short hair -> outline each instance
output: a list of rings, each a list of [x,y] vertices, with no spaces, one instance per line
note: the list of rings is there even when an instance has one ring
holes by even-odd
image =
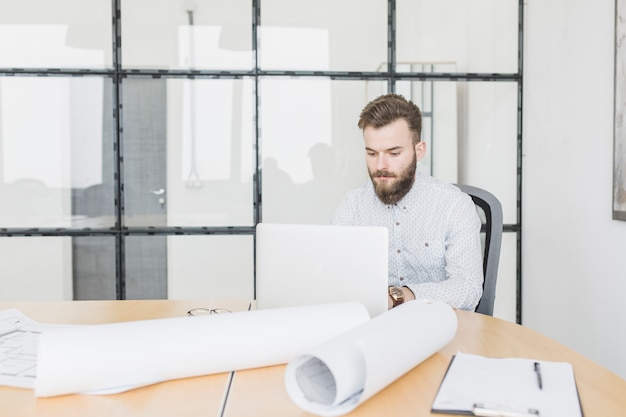
[[[399,94],[392,93],[380,96],[370,102],[364,107],[359,116],[358,127],[363,130],[367,127],[371,126],[377,129],[387,125],[399,119],[404,119],[413,135],[413,143],[416,144],[421,141],[422,121],[422,116],[419,107]]]

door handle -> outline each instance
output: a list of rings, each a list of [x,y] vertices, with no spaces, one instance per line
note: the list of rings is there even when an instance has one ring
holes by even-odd
[[[159,188],[161,189],[149,191],[151,192],[150,193],[156,196],[159,196],[158,201],[162,208],[165,204],[166,200],[164,196],[166,192],[164,188]]]

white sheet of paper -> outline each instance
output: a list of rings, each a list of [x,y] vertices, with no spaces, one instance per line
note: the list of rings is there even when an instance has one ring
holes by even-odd
[[[33,389],[36,375],[37,355],[37,347],[40,334],[46,329],[64,327],[66,325],[43,324],[36,322],[17,309],[0,310],[0,385]]]
[[[481,403],[486,408],[494,410],[524,412],[533,414],[531,410],[538,410],[540,417],[558,417],[563,416],[574,417],[582,415],[572,365],[564,362],[541,361],[524,358],[493,358],[459,352],[455,356],[447,372],[432,406],[433,410],[458,414],[466,414],[472,411],[475,403]],[[534,362],[540,363],[542,387],[539,387],[537,374],[534,369]]]
[[[311,350],[289,362],[286,368],[285,377],[287,392],[294,403],[304,410],[322,416],[339,416],[349,412],[450,342],[456,333],[457,327],[456,315],[450,306],[442,302],[410,301],[382,314],[363,324]]]
[[[43,331],[39,341],[37,377],[35,383],[35,395],[41,397],[77,393],[103,393],[118,392],[167,380],[280,364],[285,363],[321,341],[330,339],[370,320],[367,311],[361,303],[337,303],[333,304],[305,306],[188,317],[85,326]]]

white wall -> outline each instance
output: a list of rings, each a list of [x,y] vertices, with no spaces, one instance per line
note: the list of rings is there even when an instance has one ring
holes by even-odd
[[[563,343],[626,378],[626,313],[624,298],[626,291],[626,223],[611,220],[612,195],[614,0],[529,0],[527,4],[525,56],[523,214],[523,323]]]

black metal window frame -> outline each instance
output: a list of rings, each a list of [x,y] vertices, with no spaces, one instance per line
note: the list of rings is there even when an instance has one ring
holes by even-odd
[[[126,78],[141,78],[232,79],[253,78],[255,87],[255,114],[259,113],[258,85],[260,77],[319,77],[331,80],[370,80],[387,81],[388,91],[394,91],[397,81],[513,82],[517,84],[517,165],[516,170],[517,182],[517,220],[515,224],[504,224],[503,232],[516,234],[516,322],[521,323],[522,270],[521,266],[522,248],[522,168],[523,70],[524,0],[518,0],[518,56],[516,73],[470,73],[400,72],[396,70],[396,0],[388,0],[387,47],[388,71],[378,72],[331,71],[269,71],[260,69],[258,61],[258,29],[261,24],[261,0],[252,0],[252,43],[254,62],[253,69],[236,71],[191,69],[187,70],[162,70],[124,69],[122,63],[121,0],[110,0],[113,13],[112,26],[113,65],[111,69],[18,68],[0,69],[0,76],[72,77],[97,76],[112,78],[114,87],[113,102],[114,134],[115,222],[113,227],[101,229],[59,228],[0,228],[0,237],[59,236],[71,237],[84,236],[111,236],[115,238],[116,266],[116,299],[126,299],[125,282],[124,241],[126,236],[154,235],[255,235],[255,226],[210,227],[126,227],[123,222],[124,208],[123,122],[121,118],[122,101],[121,96],[122,80]],[[258,116],[255,118],[255,172],[253,180],[253,217],[255,225],[262,221],[262,196],[261,179],[262,173],[260,161],[261,148]]]

